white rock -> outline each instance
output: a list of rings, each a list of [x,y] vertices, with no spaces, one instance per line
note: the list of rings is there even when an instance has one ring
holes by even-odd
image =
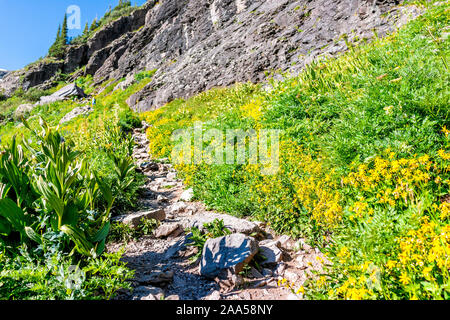
[[[157,202],[159,203],[163,203],[168,202],[168,198],[162,195],[158,195],[157,198]]]
[[[283,253],[274,243],[270,246],[262,245],[260,243],[260,254],[261,254],[267,259],[262,262],[261,261],[261,265],[266,266],[275,265],[280,262],[282,261]]]
[[[176,172],[169,172],[167,175],[167,179],[171,181],[172,181],[176,180],[176,176],[177,176]]]
[[[216,301],[221,300],[221,296],[220,292],[216,290],[217,291],[212,292],[210,295],[205,298],[205,300],[212,301]]]
[[[160,288],[155,287],[151,286],[140,286],[142,287],[137,287],[133,292],[133,300],[161,300],[164,294],[163,290]]]
[[[183,192],[180,198],[181,201],[190,202],[193,198],[194,196],[193,189],[191,188]]]

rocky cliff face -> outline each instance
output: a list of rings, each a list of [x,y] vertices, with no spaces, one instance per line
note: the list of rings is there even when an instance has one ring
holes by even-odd
[[[8,71],[3,69],[0,69],[0,81],[8,72]]]
[[[110,24],[98,32],[85,45],[69,47],[64,61],[40,64],[30,70],[9,74],[0,88],[8,94],[20,86],[26,88],[50,85],[51,79],[59,70],[65,73],[70,73],[85,65],[76,75],[93,74],[96,84],[111,79],[120,79],[145,70],[157,70],[152,82],[141,91],[131,97],[128,102],[130,106],[139,111],[154,109],[176,98],[184,98],[216,86],[227,86],[237,82],[249,81],[256,82],[264,80],[266,71],[288,71],[294,75],[319,55],[334,55],[347,49],[346,42],[372,38],[375,30],[381,37],[419,13],[414,7],[397,7],[398,0],[334,0],[167,0],[163,1],[149,1],[139,10]]]

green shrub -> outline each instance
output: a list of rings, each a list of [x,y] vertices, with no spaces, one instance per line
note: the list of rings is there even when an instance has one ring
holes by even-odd
[[[85,260],[81,263],[74,263],[70,258],[56,254],[43,259],[30,254],[18,255],[12,258],[4,252],[0,252],[0,300],[60,300],[111,299],[118,290],[131,290],[129,281],[134,276],[134,272],[127,269],[124,263],[120,261],[123,251],[114,254],[105,254],[101,258]]]
[[[140,72],[136,74],[135,75],[135,79],[138,83],[147,78],[151,79],[156,72],[156,70],[149,70],[151,71],[146,71]]]

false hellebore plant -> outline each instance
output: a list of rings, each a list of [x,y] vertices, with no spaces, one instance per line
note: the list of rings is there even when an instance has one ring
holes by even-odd
[[[73,143],[65,141],[56,128],[50,128],[44,120],[40,118],[40,130],[32,130],[28,123],[24,120],[24,126],[30,130],[38,142],[33,144],[23,140],[22,145],[18,144],[15,136],[8,148],[0,153],[0,242],[7,248],[16,247],[22,244],[45,247],[48,238],[46,234],[51,233],[60,235],[62,250],[72,254],[76,251],[84,256],[95,257],[99,255],[104,251],[106,238],[110,229],[110,213],[115,200],[110,186],[105,184],[88,166],[83,154],[74,150]]]

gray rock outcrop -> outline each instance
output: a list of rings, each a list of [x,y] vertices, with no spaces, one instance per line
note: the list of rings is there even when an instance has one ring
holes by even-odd
[[[49,96],[45,96],[41,97],[39,102],[35,104],[38,105],[42,105],[59,101],[74,97],[81,98],[86,96],[82,89],[80,88],[75,84],[70,84],[55,92],[55,93]]]
[[[149,84],[128,99],[128,104],[138,112],[157,108],[176,98],[186,98],[214,87],[228,86],[238,82],[260,82],[266,79],[266,72],[278,71],[296,74],[317,57],[334,55],[347,49],[346,38],[349,42],[372,38],[375,30],[379,36],[384,36],[420,13],[419,9],[413,6],[405,7],[395,7],[401,1],[389,0],[234,0],[172,0],[162,1],[150,0],[142,7],[130,14],[110,23],[95,34],[85,44],[69,46],[64,61],[40,62],[25,70],[8,74],[0,84],[0,92],[9,96],[19,87],[26,89],[37,86],[47,86],[59,71],[68,74],[82,67],[76,75],[92,74],[96,84],[112,79],[118,80],[142,71],[157,70]],[[127,87],[131,79],[122,86]]]

